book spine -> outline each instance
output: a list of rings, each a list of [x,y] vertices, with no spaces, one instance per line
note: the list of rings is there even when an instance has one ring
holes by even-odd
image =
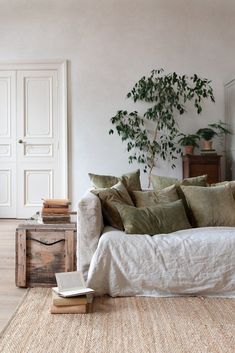
[[[57,307],[59,306],[52,305],[51,309],[51,313],[54,314],[83,314],[87,313],[88,309],[88,304],[86,304],[84,305],[67,306],[63,306]]]
[[[59,221],[57,220],[43,220],[41,224],[66,224],[71,223],[70,220]]]
[[[58,298],[53,299],[53,305],[56,306],[62,307],[65,306],[69,306],[84,305],[88,303],[88,302],[87,298],[70,298],[72,299],[66,298]]]
[[[64,220],[68,220],[70,219],[70,215],[53,215],[55,214],[51,215],[44,215],[42,214],[41,216],[43,220],[59,220],[57,221]]]
[[[49,199],[47,200],[42,200],[44,201],[43,203],[45,207],[67,207],[72,203],[67,200],[53,199]]]
[[[62,214],[60,213],[64,214],[68,214],[69,210],[68,208],[60,207],[62,208],[56,207],[57,208],[47,207],[43,207],[42,210],[42,214]]]

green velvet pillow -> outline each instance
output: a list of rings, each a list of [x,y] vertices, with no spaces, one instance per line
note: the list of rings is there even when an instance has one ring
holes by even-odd
[[[208,185],[208,186],[215,187],[219,186],[223,186],[231,182],[227,181],[222,181],[224,182],[213,183]]]
[[[151,175],[150,179],[153,187],[153,189],[157,191],[174,184],[177,186],[184,185],[191,186],[207,186],[207,175],[197,176],[198,177],[187,178],[181,181],[175,178],[167,177],[163,176]]]
[[[133,200],[136,207],[145,207],[158,205],[160,203],[167,203],[175,201],[179,199],[176,186],[174,185],[173,185],[158,191],[133,191],[131,195]]]
[[[140,192],[141,188],[140,177],[140,170],[136,170],[136,171],[122,175],[120,178],[115,176],[104,175],[100,175],[89,173],[88,174],[90,179],[92,183],[95,188],[109,188],[113,186],[119,182],[117,181],[122,181],[122,182],[128,191],[139,190]]]
[[[183,179],[180,183],[180,185],[189,186],[199,186],[206,187],[207,185],[207,175],[202,175],[200,176],[188,178]]]
[[[178,230],[191,228],[186,215],[183,204],[181,200],[176,201],[171,203],[148,207],[142,208],[136,208],[132,206],[123,205],[117,204],[117,208],[120,214],[124,227],[126,234],[147,234],[151,235],[160,234],[164,233],[165,234],[177,231]]]
[[[219,186],[223,186],[230,187],[231,188],[234,199],[235,199],[235,181],[225,181],[221,182],[209,185],[212,187],[212,186],[216,187]]]
[[[114,176],[104,175],[100,175],[89,173],[88,174],[93,186],[96,188],[109,188],[113,186],[118,183],[119,180],[120,179]]]
[[[127,174],[122,175],[121,180],[124,185],[129,192],[134,191],[141,191],[140,175],[140,171],[139,169],[135,171],[130,173],[125,173]]]
[[[204,188],[206,187],[188,186],[182,186],[181,188],[186,198],[188,206],[192,213],[196,223],[196,226],[200,227],[215,226],[235,226],[235,201],[233,197],[231,185],[221,185],[223,186],[212,187]]]
[[[180,182],[179,179],[170,177],[160,176],[155,175],[151,174],[150,176],[150,180],[154,190],[158,191],[172,185],[176,184],[176,185]]]
[[[116,207],[116,203],[133,206],[133,203],[124,185],[119,181],[117,184],[110,188],[97,189],[91,190],[92,193],[98,196],[101,202],[103,216],[106,223],[118,229],[122,230],[124,229],[122,221],[118,211]]]

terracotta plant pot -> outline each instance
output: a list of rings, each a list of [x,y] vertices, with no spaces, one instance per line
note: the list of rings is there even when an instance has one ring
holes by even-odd
[[[213,141],[212,140],[206,141],[208,140],[203,140],[203,148],[206,150],[211,150],[212,149]]]
[[[189,154],[193,154],[194,148],[194,146],[189,146],[191,145],[187,146],[184,146],[184,151],[185,155]]]

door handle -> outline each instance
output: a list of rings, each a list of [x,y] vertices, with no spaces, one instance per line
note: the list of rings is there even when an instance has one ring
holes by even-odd
[[[25,143],[26,142],[21,139],[20,140],[19,138],[18,143],[21,144]]]

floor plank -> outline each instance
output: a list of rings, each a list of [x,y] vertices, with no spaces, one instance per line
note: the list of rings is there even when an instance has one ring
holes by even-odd
[[[10,220],[0,219],[0,331],[3,329],[14,312],[22,298],[26,290],[25,289],[17,288],[15,285],[15,231],[18,224],[23,222],[20,220]]]

